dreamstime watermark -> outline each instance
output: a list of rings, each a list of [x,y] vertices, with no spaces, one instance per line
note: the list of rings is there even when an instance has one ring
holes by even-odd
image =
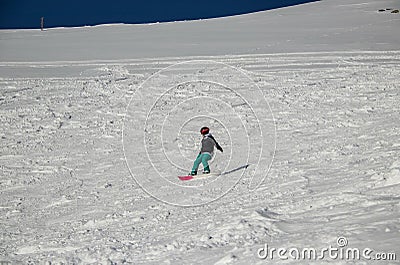
[[[395,252],[377,252],[372,249],[367,247],[362,249],[354,247],[348,247],[348,240],[344,237],[339,237],[336,242],[335,246],[330,245],[327,247],[319,248],[309,247],[301,248],[295,247],[289,248],[277,248],[271,247],[267,244],[257,250],[257,257],[266,260],[287,260],[291,259],[296,260],[322,260],[326,259],[339,260],[347,260],[354,261],[364,259],[364,260],[385,261],[394,261],[398,259]]]
[[[140,187],[149,195],[165,203],[180,206],[198,206],[217,200],[229,192],[241,180],[246,172],[247,188],[252,192],[263,182],[269,171],[275,154],[276,134],[274,118],[270,107],[262,91],[255,81],[242,70],[223,63],[209,60],[194,60],[179,63],[169,66],[153,74],[140,85],[126,109],[122,138],[125,159],[132,176]],[[199,149],[200,136],[199,129],[207,125],[224,149],[223,153],[216,152],[211,162],[211,169],[221,172],[233,172],[226,176],[220,176],[199,181],[181,182],[177,176],[188,174]],[[245,170],[231,171],[236,168],[244,168],[249,164],[249,168]]]

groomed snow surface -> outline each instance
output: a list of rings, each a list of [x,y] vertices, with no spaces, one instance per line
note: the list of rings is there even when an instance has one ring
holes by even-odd
[[[307,10],[311,10],[308,28],[323,28],[294,39],[294,44],[280,45],[280,39],[255,38],[261,29],[282,37],[278,23],[272,28],[247,28],[243,42],[221,37],[219,45],[184,49],[163,50],[150,57],[152,39],[142,38],[143,47],[131,54],[120,47],[129,45],[131,36],[127,32],[138,32],[138,26],[117,26],[74,29],[55,29],[45,32],[27,31],[1,31],[0,96],[0,170],[0,261],[28,264],[265,264],[269,263],[318,264],[397,264],[400,257],[400,92],[399,87],[400,59],[398,26],[400,15],[377,10],[398,7],[396,1],[327,1],[230,18],[196,22],[169,23],[155,26],[167,28],[182,27],[191,32],[191,25],[208,25],[211,31],[231,23],[259,25],[263,18],[278,21],[280,16],[286,16],[286,25],[282,29],[294,34],[308,29],[295,27],[297,19],[308,17]],[[250,162],[251,166],[246,170],[223,176],[214,181],[207,179],[182,185],[175,176],[185,173],[198,152],[199,128],[206,122],[210,123],[215,136],[224,148],[224,153],[218,153],[210,166],[221,171]],[[271,248],[315,248],[319,254],[323,247],[369,249],[371,258],[378,253],[397,253],[397,261],[357,260],[326,257],[317,261],[306,259],[281,259],[276,255],[262,259],[258,255],[266,243]],[[111,40],[122,49],[107,48],[95,42],[92,53],[76,55],[73,50],[91,50],[83,43],[51,53],[35,42],[35,34],[44,38],[49,33],[54,45],[62,43],[66,34],[79,43],[82,31],[97,38],[99,29],[112,32],[114,27],[121,38]],[[318,22],[314,16],[323,13],[332,24],[330,28]],[[190,35],[202,42],[208,36],[204,32]],[[322,30],[329,32],[327,42],[320,38]],[[348,38],[332,38],[345,31],[349,33]],[[260,185],[254,190],[249,186],[255,178]],[[32,51],[41,51],[38,57],[27,50],[33,45]],[[149,24],[145,34],[154,34]],[[223,53],[224,44],[233,49]],[[26,41],[27,45],[19,44],[18,37]],[[270,47],[286,49],[280,53]],[[193,207],[199,200],[205,204]],[[207,204],[208,197],[217,199]],[[168,34],[166,43],[173,42]],[[271,47],[260,43],[275,43]],[[174,189],[175,183],[184,186]]]

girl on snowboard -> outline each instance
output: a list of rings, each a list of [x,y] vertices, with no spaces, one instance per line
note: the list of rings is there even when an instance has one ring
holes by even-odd
[[[208,162],[212,157],[214,150],[214,145],[219,151],[223,152],[222,148],[215,139],[210,133],[208,127],[202,127],[200,131],[200,132],[203,136],[203,138],[201,142],[201,149],[199,154],[194,162],[192,170],[190,174],[191,176],[197,175],[197,171],[200,164],[202,162],[204,169],[202,174],[206,174],[210,173],[210,170]]]

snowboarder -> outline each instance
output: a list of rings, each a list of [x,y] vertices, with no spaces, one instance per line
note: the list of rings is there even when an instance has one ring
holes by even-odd
[[[200,131],[200,132],[203,136],[203,138],[201,142],[201,149],[195,161],[194,162],[192,170],[190,174],[188,175],[193,175],[191,176],[197,175],[197,171],[200,164],[201,163],[202,163],[204,168],[203,173],[204,174],[209,174],[210,172],[210,168],[208,162],[212,157],[214,152],[214,147],[216,147],[219,151],[223,152],[222,148],[211,134],[208,127],[202,127]]]

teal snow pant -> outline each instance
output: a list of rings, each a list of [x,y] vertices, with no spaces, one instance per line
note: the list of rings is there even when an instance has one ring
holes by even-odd
[[[197,173],[198,168],[200,164],[201,162],[204,168],[204,171],[210,171],[208,162],[211,158],[211,155],[207,153],[201,153],[203,154],[199,154],[194,162],[192,170],[192,173]]]

